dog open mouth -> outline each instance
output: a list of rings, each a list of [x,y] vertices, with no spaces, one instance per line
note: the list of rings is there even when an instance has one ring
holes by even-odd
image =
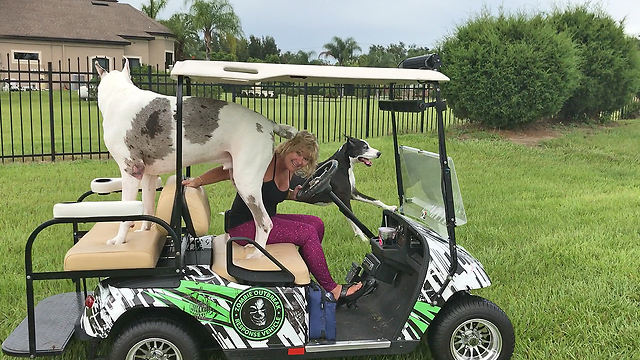
[[[362,161],[366,166],[370,167],[372,164],[372,162],[370,160],[363,157],[358,157],[358,159],[361,163]]]

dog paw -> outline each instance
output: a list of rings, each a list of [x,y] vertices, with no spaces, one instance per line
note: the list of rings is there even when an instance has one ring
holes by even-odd
[[[111,245],[116,245],[123,244],[125,242],[124,239],[123,239],[114,238],[107,241],[106,244]]]
[[[397,206],[387,206],[386,209],[392,212],[395,212],[397,210]]]
[[[264,256],[260,251],[256,249],[255,251],[246,255],[246,259],[259,258]]]
[[[140,229],[134,231],[138,232],[143,231],[147,231],[151,229],[151,222],[149,221],[143,221],[142,225],[141,225]]]

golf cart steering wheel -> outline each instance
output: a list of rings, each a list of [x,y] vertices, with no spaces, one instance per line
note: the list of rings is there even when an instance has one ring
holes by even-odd
[[[338,168],[338,163],[336,159],[331,159],[316,169],[316,171],[306,180],[297,194],[296,200],[301,201],[308,201],[314,196],[320,193],[331,190],[330,180]]]

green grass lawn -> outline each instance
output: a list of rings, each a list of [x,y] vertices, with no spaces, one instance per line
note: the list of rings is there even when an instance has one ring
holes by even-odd
[[[474,131],[449,130],[448,154],[454,159],[469,223],[457,229],[457,241],[482,262],[493,282],[492,286],[476,293],[496,303],[508,314],[517,332],[514,359],[638,359],[640,355],[640,228],[640,152],[637,144],[640,137],[640,120],[618,122],[606,127],[560,128],[561,136],[532,147],[519,145]],[[7,164],[0,167],[3,203],[0,209],[0,242],[3,252],[0,268],[0,339],[4,339],[25,315],[24,244],[29,234],[37,225],[51,217],[53,204],[76,199],[95,177],[120,176],[114,161],[83,160],[74,162]],[[321,216],[327,228],[324,246],[332,274],[340,282],[353,260],[359,262],[368,249],[353,233],[335,206],[322,207],[288,202],[279,207],[282,212],[303,212]],[[397,202],[393,171],[392,141],[388,137],[371,139],[370,144],[384,154],[370,169],[360,165],[355,171],[359,190],[393,205]],[[71,228],[61,227],[44,234],[35,248],[37,269],[60,270],[65,252],[71,244]],[[222,216],[217,214],[230,206],[233,194],[230,184],[219,184],[207,187],[212,209],[212,233],[222,232]],[[438,150],[434,135],[403,135],[399,143],[432,151]],[[354,203],[354,211],[368,227],[375,228],[379,225],[380,211],[367,204]],[[36,288],[38,299],[63,291],[72,290],[72,284],[64,281],[40,282]],[[366,357],[362,359],[431,359],[425,343],[415,351],[404,356]],[[62,359],[83,359],[81,347],[75,346]],[[323,158],[329,156],[341,144],[329,143],[321,146]],[[209,165],[199,165],[192,170],[199,175]]]

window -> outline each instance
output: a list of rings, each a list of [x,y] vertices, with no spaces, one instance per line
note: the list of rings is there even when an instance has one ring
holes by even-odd
[[[173,52],[165,52],[165,70],[168,69],[174,64],[173,59]]]
[[[24,61],[32,60],[36,61],[39,60],[39,55],[41,55],[37,52],[23,52],[15,51],[14,53],[13,51],[13,56],[14,60],[26,60]]]
[[[129,67],[130,69],[140,67],[141,65],[141,63],[140,58],[134,57],[127,57],[127,59],[129,63]],[[123,67],[124,65],[124,59],[123,61]]]

